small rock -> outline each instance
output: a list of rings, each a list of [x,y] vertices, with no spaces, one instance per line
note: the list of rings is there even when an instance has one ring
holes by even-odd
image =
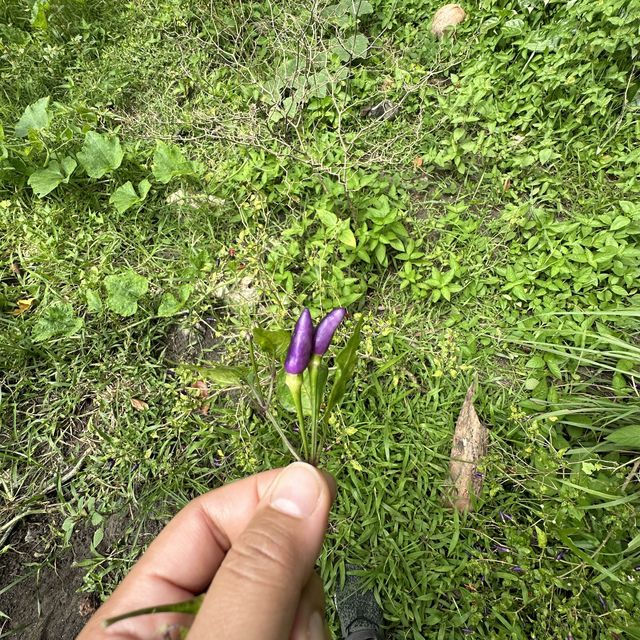
[[[399,110],[399,106],[394,104],[391,100],[386,99],[374,105],[371,105],[363,108],[360,113],[361,117],[367,117],[375,119],[388,120],[392,119],[397,116]]]
[[[434,15],[431,26],[431,33],[438,38],[442,38],[448,28],[453,27],[463,22],[466,18],[466,14],[463,8],[458,4],[447,4],[440,8]]]
[[[260,297],[260,292],[254,283],[254,278],[251,276],[246,276],[234,284],[221,286],[213,293],[218,297],[223,299],[228,306],[233,307],[245,307],[253,310],[258,304]]]

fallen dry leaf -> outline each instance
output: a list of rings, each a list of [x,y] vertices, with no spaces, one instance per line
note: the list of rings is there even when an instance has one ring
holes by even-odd
[[[197,380],[190,386],[197,391],[196,392],[197,397],[206,400],[209,396],[209,390],[206,381],[202,380]],[[209,403],[203,402],[197,410],[203,415],[208,415],[209,411]]]
[[[480,421],[473,405],[473,396],[475,392],[475,385],[471,385],[468,390],[456,423],[450,460],[450,477],[452,482],[450,501],[453,507],[460,511],[471,511],[473,498],[481,494],[483,476],[478,471],[478,464],[487,453],[488,439],[488,430]]]
[[[19,316],[25,313],[30,309],[34,302],[36,298],[28,298],[26,299],[21,299],[17,301],[17,308],[12,311],[10,315]]]
[[[442,38],[448,28],[453,27],[465,20],[466,14],[463,8],[458,4],[447,4],[438,9],[433,18],[431,25],[431,33],[438,38]]]
[[[130,402],[133,408],[138,411],[145,411],[149,409],[149,404],[144,401],[136,398],[132,398]]]
[[[198,380],[191,384],[192,388],[197,390],[197,396],[201,398],[207,398],[209,395],[209,390],[206,381],[202,380]]]
[[[419,168],[423,166],[423,158],[419,156],[415,158],[414,159],[413,163],[415,168]]]

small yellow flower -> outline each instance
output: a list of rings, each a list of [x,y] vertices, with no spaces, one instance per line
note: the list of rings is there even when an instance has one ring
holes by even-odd
[[[217,456],[220,458],[224,458],[225,456],[224,452],[220,449],[218,449],[217,452]]]
[[[351,426],[352,427],[347,427],[345,430],[345,434],[349,436],[351,436],[358,432],[356,428]]]
[[[435,371],[434,376],[435,378],[439,378],[443,376],[443,371],[439,369]]]

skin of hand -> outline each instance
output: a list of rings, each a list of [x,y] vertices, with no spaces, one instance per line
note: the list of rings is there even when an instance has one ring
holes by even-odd
[[[97,610],[76,640],[146,640],[172,638],[170,630],[178,625],[189,627],[188,640],[327,640],[322,583],[314,570],[328,524],[329,511],[336,494],[334,478],[308,464],[297,462],[283,469],[275,469],[240,480],[210,492],[189,503],[163,530],[106,602]],[[195,617],[169,613],[145,615],[121,621],[105,629],[101,623],[107,618],[140,608],[182,601],[207,591],[199,612]]]

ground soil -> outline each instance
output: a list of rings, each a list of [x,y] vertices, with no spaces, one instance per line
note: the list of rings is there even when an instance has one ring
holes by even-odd
[[[83,569],[75,564],[90,554],[91,531],[80,527],[75,528],[70,548],[56,554],[47,553],[48,538],[51,534],[49,524],[43,521],[25,521],[15,528],[7,542],[8,548],[0,557],[0,611],[8,617],[0,621],[0,636],[25,640],[73,640],[77,635],[97,606],[96,598],[78,591],[82,585]]]

